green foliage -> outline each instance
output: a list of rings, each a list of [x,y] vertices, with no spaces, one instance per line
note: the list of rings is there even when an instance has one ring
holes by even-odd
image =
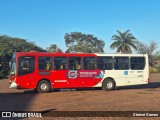
[[[160,67],[158,67],[157,70],[158,73],[160,73]]]
[[[150,66],[149,67],[149,73],[156,73],[157,72],[155,68]]]
[[[137,49],[136,45],[137,41],[135,37],[130,33],[130,30],[124,31],[126,32],[122,32],[118,30],[117,31],[118,35],[114,35],[112,36],[112,40],[113,40],[115,41],[111,44],[110,48],[112,49],[115,49],[116,47],[117,51],[117,52],[128,53],[132,53],[132,51],[131,47],[135,49]]]
[[[68,49],[67,48],[66,52],[81,52],[88,53],[95,52],[93,53],[98,52],[104,52],[104,50],[103,49],[105,44],[104,41],[100,40],[96,37],[95,37],[92,35],[88,34],[84,34],[80,32],[72,32],[69,34],[70,33],[66,33],[64,37],[66,46]]]
[[[13,38],[8,36],[0,36],[0,55],[4,54],[2,53],[4,52],[6,52],[10,55],[14,53],[12,52],[19,51],[27,52],[32,50],[39,51],[46,51],[42,49],[43,48],[38,47],[32,42],[28,42],[24,39],[17,38]]]
[[[10,54],[4,53],[0,56],[0,76],[2,77],[6,77],[8,75],[9,69],[9,60],[12,58],[8,55]]]
[[[157,57],[158,60],[160,60],[160,53]]]
[[[62,52],[62,51],[59,47],[58,48],[56,44],[52,44],[52,45],[49,46],[51,47],[47,47],[47,52]]]
[[[33,43],[32,42],[28,42],[24,39],[17,38],[13,38],[5,35],[1,36],[0,37],[0,76],[6,76],[8,74],[9,68],[9,62],[11,59],[13,53],[17,51],[20,52],[20,51],[23,52],[36,51],[42,51],[42,52],[46,50],[41,49],[43,48],[38,47]]]

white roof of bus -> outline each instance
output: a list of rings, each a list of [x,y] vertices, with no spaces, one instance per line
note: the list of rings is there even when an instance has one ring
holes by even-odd
[[[96,53],[97,56],[149,56],[146,54],[102,54]]]

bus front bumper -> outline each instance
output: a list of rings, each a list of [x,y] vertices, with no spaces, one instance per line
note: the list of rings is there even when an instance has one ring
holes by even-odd
[[[13,89],[17,89],[18,85],[14,82],[12,82],[9,87],[9,88]]]

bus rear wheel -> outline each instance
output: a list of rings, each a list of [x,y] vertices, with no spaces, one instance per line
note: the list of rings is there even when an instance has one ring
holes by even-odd
[[[116,89],[115,88],[115,82],[111,79],[108,78],[104,80],[102,84],[102,88],[105,90],[109,90],[108,91]]]
[[[40,93],[46,93],[50,92],[51,88],[51,87],[50,83],[46,80],[43,80],[39,82],[37,86],[37,91]]]

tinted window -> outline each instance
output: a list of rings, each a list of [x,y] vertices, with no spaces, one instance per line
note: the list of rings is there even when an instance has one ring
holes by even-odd
[[[97,68],[100,70],[112,70],[113,68],[113,58],[111,57],[98,57],[97,60]]]
[[[81,57],[69,57],[69,61],[68,59],[69,63],[69,69],[72,70],[77,70],[81,69]]]
[[[14,58],[11,62],[10,73],[10,75],[15,75],[16,71],[16,62]]]
[[[129,68],[129,58],[127,57],[114,57],[114,69],[117,70],[128,70]]]
[[[52,58],[50,57],[39,57],[38,60],[38,69],[41,70],[51,70],[52,66]]]
[[[84,60],[84,69],[88,70],[92,70],[96,69],[96,58],[94,57],[85,57]]]
[[[65,57],[54,57],[54,69],[57,70],[63,70],[67,69],[67,58]]]
[[[18,62],[18,74],[19,76],[27,74],[34,72],[35,64],[35,57],[31,57],[30,56],[26,57],[19,57]]]
[[[133,70],[140,70],[144,69],[145,65],[145,58],[143,57],[131,57],[130,62],[132,71]]]

